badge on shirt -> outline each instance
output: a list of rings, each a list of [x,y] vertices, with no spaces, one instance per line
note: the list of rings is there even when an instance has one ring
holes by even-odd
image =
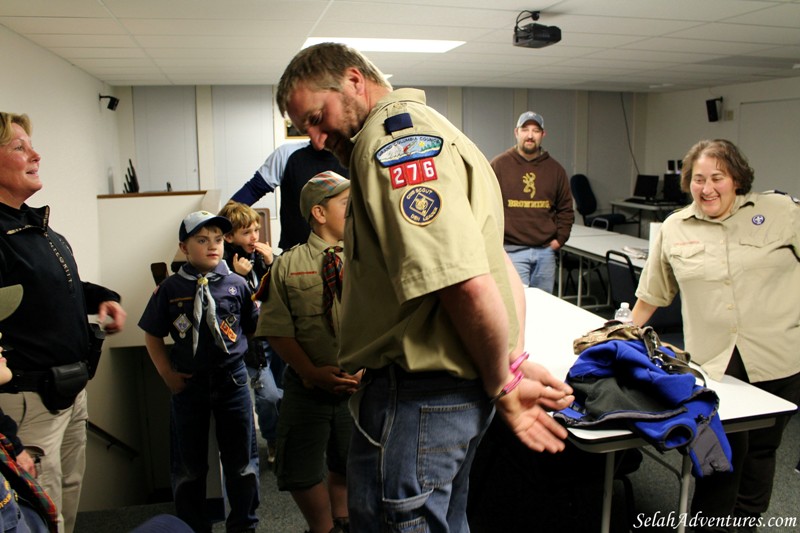
[[[220,331],[226,335],[231,342],[235,343],[237,338],[237,334],[233,330],[226,320],[221,322],[220,327]]]
[[[227,289],[227,290],[230,295],[235,296],[238,292],[237,288],[234,286],[232,286]]]
[[[186,315],[182,313],[173,323],[173,324],[178,331],[180,338],[185,338],[186,334],[192,326],[191,322]]]
[[[438,179],[434,160],[430,158],[417,160],[393,166],[389,168],[392,189],[397,189],[412,185],[417,185],[421,183]]]
[[[441,199],[437,191],[424,186],[416,186],[405,192],[401,199],[400,206],[401,213],[406,220],[414,225],[425,226],[431,223],[441,211]]]
[[[751,220],[753,224],[758,226],[763,224],[765,221],[765,216],[760,214],[754,215]]]
[[[375,153],[375,157],[381,166],[386,168],[406,162],[415,160],[435,157],[441,152],[443,141],[441,137],[425,135],[413,135],[401,137],[383,146]]]

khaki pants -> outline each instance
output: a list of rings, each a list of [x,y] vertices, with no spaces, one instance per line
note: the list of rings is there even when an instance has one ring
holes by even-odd
[[[59,533],[72,533],[75,524],[85,466],[85,455],[87,438],[86,431],[88,417],[86,391],[84,390],[77,397],[72,407],[53,414],[45,408],[38,393],[32,392],[23,392],[16,394],[0,394],[0,409],[18,423],[18,436],[36,463],[39,484],[44,488],[59,510]]]

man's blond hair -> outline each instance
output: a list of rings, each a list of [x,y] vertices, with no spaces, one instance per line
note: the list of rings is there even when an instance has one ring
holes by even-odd
[[[299,84],[306,84],[314,90],[331,90],[337,92],[342,92],[342,80],[346,69],[356,67],[367,79],[392,91],[392,87],[378,68],[360,52],[343,44],[327,42],[318,44],[301,50],[291,61],[285,70],[279,82],[276,97],[281,114],[286,114],[288,104],[292,94]]]

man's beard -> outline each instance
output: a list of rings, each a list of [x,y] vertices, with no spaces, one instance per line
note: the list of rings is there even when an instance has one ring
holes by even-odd
[[[337,134],[336,138],[336,142],[334,146],[329,149],[326,145],[326,150],[330,151],[336,158],[341,165],[346,168],[349,168],[349,163],[354,147],[349,138]]]
[[[530,155],[534,155],[538,153],[540,149],[539,145],[534,142],[532,148],[527,146],[525,142],[524,142],[519,145],[520,152],[521,151],[526,154]]]
[[[332,144],[331,148],[326,147],[337,159],[342,166],[348,168],[353,149],[353,144],[350,140],[361,128],[370,110],[364,110],[360,113],[358,101],[353,97],[346,94],[341,94],[343,115],[343,122],[349,129],[329,136],[329,140],[333,140],[335,142],[326,144]]]

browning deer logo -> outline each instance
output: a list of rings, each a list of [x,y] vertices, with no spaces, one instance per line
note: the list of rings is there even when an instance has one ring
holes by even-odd
[[[536,175],[530,172],[522,176],[522,180],[525,186],[522,192],[530,193],[530,197],[534,198],[536,191],[535,183]]]

